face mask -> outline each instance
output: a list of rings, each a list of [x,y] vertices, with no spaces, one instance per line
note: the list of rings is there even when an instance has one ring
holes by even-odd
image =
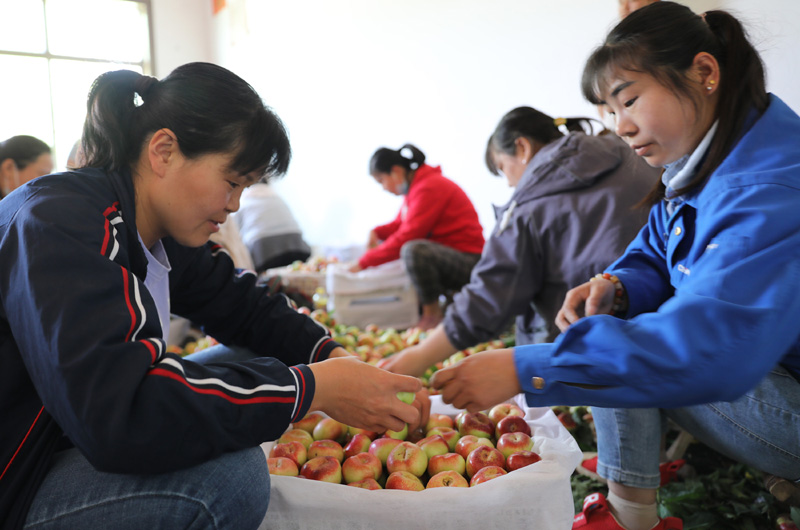
[[[407,181],[403,181],[402,183],[398,185],[397,189],[400,195],[406,195],[408,191],[409,187],[409,183]]]

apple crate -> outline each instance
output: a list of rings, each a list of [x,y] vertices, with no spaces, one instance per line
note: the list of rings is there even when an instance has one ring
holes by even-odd
[[[291,477],[271,476],[271,492],[268,510],[259,530],[316,529],[384,530],[422,528],[463,530],[467,528],[539,528],[551,530],[571,529],[574,513],[570,477],[583,456],[578,445],[550,408],[528,408],[520,394],[514,401],[526,411],[525,419],[532,428],[535,451],[541,455],[541,461],[471,488],[438,488],[416,492],[396,490],[369,490]],[[459,411],[442,403],[439,396],[431,396],[432,411],[455,416]],[[267,455],[273,442],[261,445]]]
[[[397,260],[354,273],[349,272],[347,265],[338,264],[327,267],[326,286],[328,297],[327,310],[333,314],[337,322],[361,328],[374,324],[381,328],[407,328],[417,323],[419,319],[419,304],[417,294],[401,260]]]

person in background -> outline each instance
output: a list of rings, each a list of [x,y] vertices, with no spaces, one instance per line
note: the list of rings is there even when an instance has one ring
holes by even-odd
[[[82,139],[84,168],[42,177],[26,184],[0,202],[0,409],[0,527],[5,528],[257,528],[264,518],[270,495],[268,467],[261,443],[275,439],[310,410],[319,410],[345,423],[377,431],[413,426],[425,420],[418,408],[398,400],[397,392],[420,390],[418,379],[391,374],[360,361],[331,340],[327,329],[296,311],[284,296],[273,296],[257,285],[255,273],[237,270],[227,253],[217,251],[207,240],[237,207],[242,190],[261,179],[286,172],[291,150],[283,124],[247,82],[222,67],[205,63],[191,63],[179,67],[161,81],[126,70],[103,73],[91,87]],[[201,363],[167,352],[165,336],[170,312],[195,321],[222,344]]]
[[[35,137],[24,135],[19,135],[9,138],[0,144],[0,200],[4,197],[23,184],[35,178],[51,173],[53,169],[53,163],[50,146]]]
[[[502,175],[515,190],[509,202],[496,212],[498,221],[468,284],[455,296],[442,324],[420,343],[386,359],[379,366],[394,372],[420,376],[430,366],[460,350],[497,337],[516,315],[516,345],[553,341],[560,332],[554,320],[567,291],[589,277],[604,270],[631,242],[647,219],[646,209],[636,207],[657,180],[658,173],[632,152],[619,138],[611,134],[591,135],[591,121],[586,118],[555,119],[531,107],[518,107],[503,116],[487,143],[485,159],[488,168],[494,175]]]
[[[661,434],[667,417],[704,444],[739,462],[796,484],[800,475],[800,334],[796,316],[800,310],[800,166],[800,116],[776,96],[766,92],[763,65],[738,19],[723,10],[696,14],[679,3],[663,0],[635,11],[616,26],[586,62],[582,83],[583,94],[591,103],[604,105],[615,117],[617,134],[652,166],[665,168],[660,182],[647,198],[652,207],[648,222],[623,255],[598,278],[570,290],[556,320],[563,333],[555,342],[480,353],[436,374],[433,386],[441,389],[445,403],[478,411],[524,390],[529,405],[591,405],[598,438],[598,474],[608,480],[609,498],[597,493],[587,497],[574,529],[681,529],[681,520],[657,518]]]
[[[468,282],[471,270],[480,258],[484,243],[484,238],[476,210],[464,191],[455,183],[443,176],[440,166],[426,165],[424,153],[412,144],[407,144],[397,150],[382,147],[373,154],[369,165],[370,174],[388,193],[405,196],[400,212],[392,222],[374,228],[369,234],[368,249],[351,269],[353,272],[402,258],[419,298],[422,308],[421,317],[417,327],[427,330],[441,323],[443,312],[439,300],[441,296],[457,290]]]
[[[286,202],[278,195],[273,186],[266,182],[260,182],[243,191],[239,211],[232,216],[238,226],[243,241],[249,250],[257,272],[262,272],[268,269],[288,265],[296,261],[305,261],[311,256],[311,248],[303,238],[302,231]]]

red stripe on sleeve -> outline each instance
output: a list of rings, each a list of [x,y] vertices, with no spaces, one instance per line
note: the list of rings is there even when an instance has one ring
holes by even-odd
[[[34,420],[22,441],[4,469],[0,476],[0,480],[1,480],[15,459],[20,450],[24,445],[26,441],[32,430],[38,421],[45,407],[42,407]]]
[[[131,325],[130,329],[125,338],[125,343],[129,340],[135,328],[137,319],[136,314],[133,308],[130,298],[129,285],[129,281],[127,271],[122,267],[123,281],[124,287],[125,299],[129,312],[131,316]]]
[[[319,359],[321,352],[327,343],[331,342],[332,341],[331,337],[326,340],[322,342],[319,347],[315,353],[314,357],[312,358],[312,362],[317,362]]]
[[[249,398],[237,398],[228,395],[219,390],[214,389],[198,388],[192,385],[183,377],[173,372],[161,368],[157,368],[150,371],[150,374],[163,377],[170,378],[183,384],[194,392],[199,394],[214,395],[222,398],[234,404],[239,404],[243,405],[265,403],[292,403],[296,400],[292,397],[273,397],[269,396]]]
[[[155,347],[150,341],[146,340],[142,340],[138,342],[140,342],[144,344],[149,350],[151,353],[151,364],[154,364],[157,358],[157,353]]]

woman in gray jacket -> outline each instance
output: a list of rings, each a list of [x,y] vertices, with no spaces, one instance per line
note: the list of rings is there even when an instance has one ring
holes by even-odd
[[[486,163],[492,174],[504,176],[515,190],[508,204],[496,209],[497,223],[468,284],[455,296],[443,322],[421,343],[385,360],[381,366],[393,372],[419,376],[430,366],[458,351],[495,338],[508,327],[515,316],[517,345],[552,341],[559,332],[554,320],[568,290],[600,272],[621,254],[646,221],[648,210],[636,207],[657,180],[659,171],[650,167],[617,137],[605,131],[594,137],[588,118],[555,119],[531,107],[518,107],[504,116],[489,139],[486,151]]]

